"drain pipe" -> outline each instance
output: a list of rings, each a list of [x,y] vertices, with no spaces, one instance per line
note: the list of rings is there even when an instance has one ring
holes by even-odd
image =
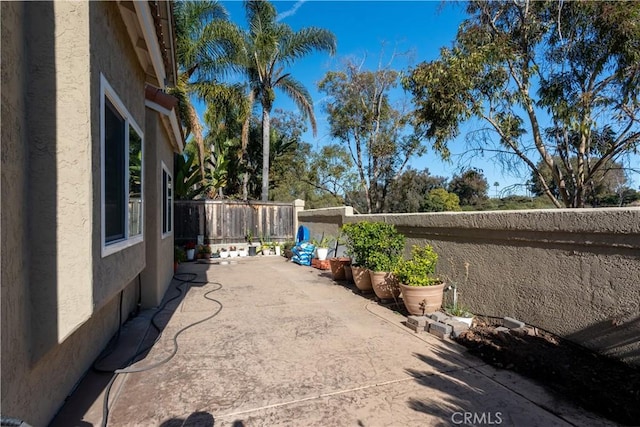
[[[457,307],[457,288],[456,284],[450,284],[443,290],[446,291],[453,291],[453,307]]]

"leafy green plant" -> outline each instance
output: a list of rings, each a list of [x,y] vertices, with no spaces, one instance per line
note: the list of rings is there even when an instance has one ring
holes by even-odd
[[[461,305],[456,303],[456,304],[447,305],[445,308],[445,312],[453,316],[460,317],[468,318],[472,318],[474,316],[473,315],[467,307]]]
[[[400,282],[408,286],[430,286],[442,283],[442,280],[434,276],[438,258],[437,254],[429,244],[421,247],[414,245],[411,252],[412,256],[410,260],[400,260],[394,270],[394,274]]]
[[[317,247],[320,248],[328,248],[330,237],[323,234],[321,238],[319,239],[312,239],[312,244]]]
[[[182,263],[182,262],[186,261],[186,253],[184,249],[182,247],[178,246],[174,246],[174,262]]]
[[[392,271],[394,265],[400,260],[400,256],[404,248],[405,237],[397,231],[393,225],[379,222],[374,222],[363,221],[356,223],[343,225],[342,231],[346,239],[346,244],[348,252],[355,258],[356,263],[375,271]],[[383,270],[376,268],[384,268]]]

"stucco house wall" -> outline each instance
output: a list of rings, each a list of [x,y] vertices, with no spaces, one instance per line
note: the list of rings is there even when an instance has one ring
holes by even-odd
[[[145,82],[159,83],[149,77],[149,67],[143,66],[138,45],[134,51],[131,34],[140,7],[148,7],[147,3],[121,5],[115,2],[1,2],[2,148],[2,191],[1,314],[2,318],[1,401],[2,416],[18,417],[35,426],[46,425],[119,327],[119,318],[125,319],[138,308],[142,284],[154,289],[155,300],[161,298],[171,278],[172,262],[166,262],[166,268],[158,268],[157,283],[144,284],[137,279],[147,264],[160,265],[173,257],[173,237],[164,239],[154,261],[149,262],[145,241],[103,257],[101,235],[101,147],[100,120],[101,78],[107,80],[143,133],[143,153],[155,162],[143,165],[144,174],[158,172],[155,160],[162,159],[172,168],[172,152],[180,150],[182,142],[169,138],[166,127],[159,130],[155,141],[146,139]],[[144,206],[159,201],[157,185],[143,184]],[[144,228],[160,213],[154,206],[145,210]]]
[[[475,313],[499,317],[510,316],[555,333],[611,356],[640,365],[640,208],[565,209],[549,210],[363,215],[355,215],[350,207],[303,211],[298,214],[299,223],[308,227],[312,236],[324,234],[338,235],[341,224],[369,220],[393,224],[407,237],[404,256],[409,257],[412,245],[431,244],[439,255],[437,271],[447,282],[457,282],[460,301]]]
[[[163,234],[162,221],[162,205],[164,201],[162,177],[164,168],[173,178],[174,152],[167,127],[163,122],[162,113],[147,107],[145,128],[147,141],[154,147],[145,153],[146,168],[145,181],[148,190],[146,200],[147,212],[154,212],[146,216],[145,240],[147,265],[142,273],[142,308],[158,306],[171,282],[173,274],[174,246],[174,232]]]

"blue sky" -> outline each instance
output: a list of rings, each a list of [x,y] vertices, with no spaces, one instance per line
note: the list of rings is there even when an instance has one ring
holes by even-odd
[[[280,19],[295,30],[312,26],[324,28],[333,32],[337,39],[337,53],[332,57],[325,53],[311,55],[297,62],[289,71],[306,86],[314,100],[318,131],[315,137],[308,131],[302,138],[316,148],[333,142],[330,137],[326,114],[321,107],[323,95],[318,92],[317,86],[327,71],[340,69],[342,61],[348,57],[367,58],[366,67],[375,70],[381,56],[386,63],[393,51],[410,53],[393,61],[393,68],[404,69],[420,62],[433,60],[439,57],[440,48],[451,46],[459,25],[465,17],[464,4],[456,2],[422,1],[343,1],[303,0],[299,1],[274,1]],[[468,160],[462,165],[456,155],[465,152],[464,136],[479,125],[470,123],[461,127],[461,136],[450,144],[453,162],[444,162],[430,148],[425,156],[413,160],[410,164],[413,168],[420,170],[428,168],[431,174],[449,177],[463,167],[469,166]],[[474,157],[471,165],[483,171],[490,186],[490,194],[495,195],[494,181],[500,183],[499,191],[515,184],[522,183],[528,179],[529,173],[525,171],[521,178],[502,171],[501,166],[493,162],[488,158]],[[242,27],[246,22],[242,1],[221,1],[229,13],[231,20]],[[277,92],[274,108],[296,111],[296,107],[284,94]],[[525,195],[525,190],[521,188],[513,192]],[[403,91],[397,90],[396,95],[401,96]],[[200,104],[199,111],[203,112],[204,106]]]

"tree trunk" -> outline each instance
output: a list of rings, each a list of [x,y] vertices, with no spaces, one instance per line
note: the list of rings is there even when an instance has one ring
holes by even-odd
[[[270,134],[270,112],[263,105],[262,124],[262,128],[263,136],[262,134],[263,154],[262,183],[261,201],[268,201],[269,181]]]

